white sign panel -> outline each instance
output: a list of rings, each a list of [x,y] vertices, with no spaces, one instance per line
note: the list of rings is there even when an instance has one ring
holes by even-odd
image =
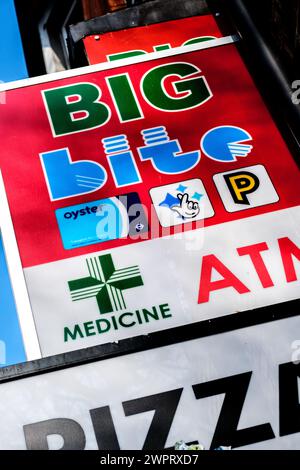
[[[0,425],[0,449],[120,449],[161,449],[174,446],[176,441],[201,442],[207,449],[223,445],[244,449],[300,449],[299,399],[298,395],[300,319],[296,317],[261,325],[112,359],[105,360],[0,385],[1,420]]]
[[[114,249],[113,253],[104,251],[25,269],[25,274],[33,310],[39,314],[35,317],[44,356],[55,354],[57,350],[64,352],[114,341],[128,337],[136,336],[193,322],[198,322],[295,299],[299,297],[300,259],[300,208],[296,207],[276,212],[183,233],[168,239],[157,239],[129,246]],[[111,298],[107,311],[103,311],[103,304]],[[54,293],[53,302],[48,303],[47,298]],[[107,282],[106,272],[111,272]]]

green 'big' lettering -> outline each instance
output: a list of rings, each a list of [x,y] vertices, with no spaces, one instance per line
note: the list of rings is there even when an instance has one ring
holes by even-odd
[[[85,131],[103,126],[107,123],[111,116],[111,108],[100,100],[103,91],[96,85],[91,83],[79,83],[72,85],[65,86],[42,91],[52,130],[54,136],[60,136]],[[141,81],[141,87],[145,100],[153,107],[162,111],[171,112],[187,110],[201,105],[213,96],[204,76],[199,76],[201,70],[192,64],[179,62],[166,64],[155,67],[145,74]],[[120,122],[125,122],[144,118],[141,107],[128,73],[106,77],[106,82],[112,97]],[[164,80],[169,77],[180,77],[173,84],[175,96],[170,96],[164,86]]]
[[[140,50],[134,50],[130,51],[126,51],[126,52],[112,54],[107,56],[108,61],[113,61],[122,59],[126,59],[140,55],[142,55],[146,54],[146,51]]]
[[[156,67],[144,75],[142,83],[142,91],[144,92],[145,98],[149,101],[151,105],[161,110],[168,111],[180,111],[193,108],[199,106],[213,96],[204,77],[194,77],[195,74],[201,72],[196,66],[188,63],[172,63]],[[178,76],[185,79],[179,81],[173,82],[174,89],[179,93],[188,92],[185,96],[171,97],[164,88],[164,79],[172,76]]]
[[[97,86],[90,83],[81,83],[74,85],[56,88],[44,91],[44,97],[52,125],[54,135],[58,136],[87,130],[102,126],[110,119],[110,110],[107,105],[99,101],[101,95],[101,91]],[[80,116],[75,116],[80,112]],[[70,98],[76,98],[71,101]]]
[[[116,109],[119,115],[121,122],[143,118],[143,115],[139,107],[137,98],[136,98],[133,87],[131,84],[128,74],[121,74],[123,75],[112,76],[107,79],[108,84],[115,101]]]
[[[210,36],[201,36],[203,37],[199,37],[193,38],[185,42],[182,46],[192,45],[195,44],[207,41],[216,39],[216,37]]]

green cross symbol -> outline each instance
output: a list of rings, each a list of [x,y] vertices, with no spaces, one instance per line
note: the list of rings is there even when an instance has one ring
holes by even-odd
[[[124,290],[144,285],[138,266],[132,266],[127,268],[115,269],[111,254],[91,258],[86,260],[87,267],[89,272],[89,277],[79,279],[70,281],[68,283],[72,298],[72,301],[78,301],[92,297],[96,297],[97,303],[101,314],[109,313],[120,310],[125,309],[126,306],[123,295]]]

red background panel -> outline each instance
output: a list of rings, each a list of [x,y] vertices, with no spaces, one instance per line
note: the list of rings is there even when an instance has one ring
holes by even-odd
[[[88,36],[83,40],[87,56],[90,64],[95,64],[107,61],[107,56],[113,54],[135,50],[143,50],[149,53],[154,51],[154,46],[169,44],[172,48],[182,46],[183,43],[192,38],[206,36],[212,36],[218,38],[223,37],[213,16],[211,15],[204,15],[149,25],[149,26],[138,27],[97,35]],[[95,36],[101,37],[96,41]]]
[[[70,78],[8,91],[6,105],[0,107],[0,130],[1,146],[0,165],[3,175],[22,261],[24,267],[36,265],[136,242],[132,240],[117,240],[69,250],[64,250],[54,211],[59,208],[135,191],[139,193],[141,200],[150,209],[149,190],[153,187],[194,178],[202,179],[215,210],[215,216],[205,221],[205,225],[213,225],[290,207],[300,204],[299,171],[260,96],[234,45],[227,45],[210,49],[184,53],[177,56],[158,59],[111,70],[95,72]],[[223,125],[232,125],[242,127],[252,135],[254,148],[249,156],[232,163],[222,163],[211,160],[204,155],[194,169],[181,175],[167,175],[158,173],[149,161],[141,163],[135,149],[144,145],[140,132],[145,129],[161,125],[166,126],[171,139],[179,139],[183,152],[192,151],[200,148],[200,138],[211,128]],[[42,97],[41,91],[83,81],[97,84],[102,90],[102,100],[112,108],[112,116],[109,122],[100,128],[67,136],[53,138]],[[199,66],[213,93],[213,97],[208,102],[194,109],[173,113],[163,112],[153,108],[143,99],[139,88],[141,77],[154,66],[174,62],[183,61]],[[38,153],[69,147],[73,161],[87,159],[99,162],[107,169],[108,181],[103,188],[93,193],[54,202],[50,201]],[[230,214],[225,210],[213,181],[214,174],[253,165],[262,163],[267,169],[280,198],[278,203]],[[123,133],[128,136],[143,182],[126,188],[116,188],[101,144],[101,138]],[[128,72],[146,118],[127,123],[120,123],[104,78],[118,74]]]

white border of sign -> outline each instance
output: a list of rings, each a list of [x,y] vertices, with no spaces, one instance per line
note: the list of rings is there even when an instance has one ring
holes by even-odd
[[[0,226],[6,259],[13,292],[25,349],[27,361],[39,359],[42,357],[36,330],[25,280],[17,243],[15,235],[7,198],[1,171],[0,172]]]
[[[116,60],[111,62],[106,62],[94,65],[82,67],[66,71],[49,74],[27,79],[5,83],[0,85],[0,93],[6,91],[35,85],[74,77],[78,76],[106,70],[114,69],[119,67],[131,65],[174,56],[195,51],[207,49],[230,44],[239,41],[239,36],[233,35],[187,46],[182,46],[158,52],[149,53],[144,55],[140,55],[132,58]]]

